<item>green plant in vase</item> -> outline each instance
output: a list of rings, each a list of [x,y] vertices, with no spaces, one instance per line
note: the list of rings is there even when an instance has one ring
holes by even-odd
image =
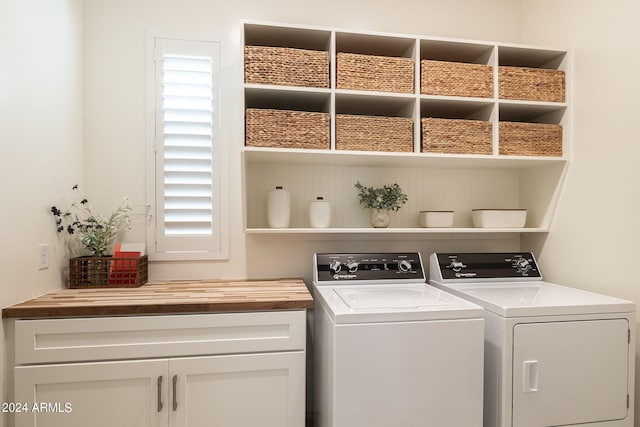
[[[363,186],[359,181],[354,185],[358,191],[357,195],[360,203],[363,207],[371,210],[371,223],[373,227],[380,228],[388,227],[390,222],[389,211],[397,211],[406,203],[408,199],[407,195],[403,193],[401,187],[396,183],[379,188]]]

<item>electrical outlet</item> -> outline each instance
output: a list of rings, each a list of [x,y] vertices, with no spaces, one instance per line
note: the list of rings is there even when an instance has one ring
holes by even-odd
[[[49,268],[49,246],[46,242],[42,244],[38,244],[37,249],[37,270],[43,270]]]

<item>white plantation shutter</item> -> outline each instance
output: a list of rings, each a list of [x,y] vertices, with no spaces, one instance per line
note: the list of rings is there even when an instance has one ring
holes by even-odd
[[[154,200],[153,240],[150,244],[150,255],[158,259],[217,259],[226,257],[225,233],[221,206],[220,137],[219,103],[216,77],[219,67],[219,43],[160,39],[155,39],[155,77]]]
[[[188,56],[163,54],[163,166],[164,171],[163,188],[164,213],[163,230],[166,235],[200,235],[211,236],[212,232],[213,193],[212,188],[213,86],[213,65],[211,57]]]

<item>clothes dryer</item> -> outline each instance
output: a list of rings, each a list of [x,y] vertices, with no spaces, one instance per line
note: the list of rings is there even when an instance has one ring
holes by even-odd
[[[555,284],[544,281],[532,252],[514,253],[437,253],[430,256],[430,284],[481,306],[485,309],[485,350],[484,427],[533,427],[550,426],[633,427],[634,408],[635,306],[633,302]]]

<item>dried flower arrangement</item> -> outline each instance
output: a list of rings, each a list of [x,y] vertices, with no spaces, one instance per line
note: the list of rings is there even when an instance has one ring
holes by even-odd
[[[77,184],[72,188],[79,196],[80,200],[71,204],[70,208],[64,212],[55,206],[51,206],[50,211],[55,219],[57,233],[64,233],[75,238],[94,256],[104,256],[112,247],[117,237],[122,233],[129,230],[131,209],[126,198],[108,217],[93,213],[88,201],[80,191]]]

